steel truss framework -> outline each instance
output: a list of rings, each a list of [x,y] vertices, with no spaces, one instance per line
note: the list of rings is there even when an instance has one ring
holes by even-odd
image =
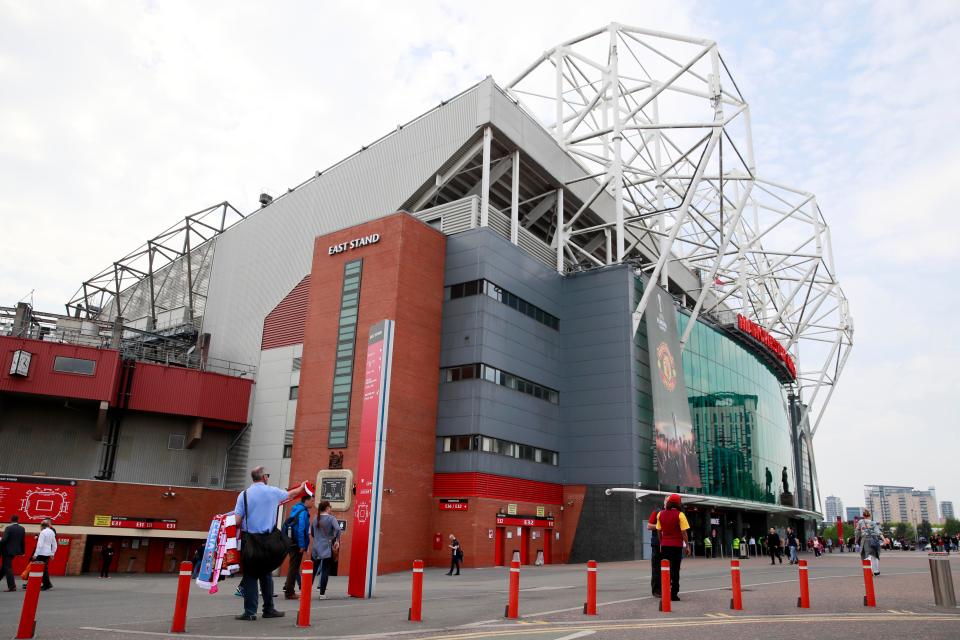
[[[597,183],[594,193],[566,221],[558,208],[554,244],[558,250],[558,270],[571,269],[569,257],[596,263],[598,231],[614,241],[607,243],[605,263],[631,262],[664,287],[682,271],[698,276],[699,288],[683,292],[692,304],[692,320],[703,313],[728,325],[739,312],[759,324],[779,340],[798,362],[797,392],[805,405],[802,421],[808,419],[815,434],[852,347],[853,321],[836,273],[828,227],[812,193],[760,177],[755,167],[749,107],[714,42],[613,23],[551,48],[508,85],[506,91],[546,127],[563,149],[576,158]],[[614,201],[615,219],[584,226],[583,221],[594,201],[606,192]],[[636,332],[653,288],[647,286],[634,313],[633,324]],[[685,346],[694,322],[690,322],[680,342]]]
[[[156,322],[158,313],[186,306],[191,322],[195,315],[201,315],[215,238],[245,217],[226,200],[184,217],[182,221],[170,227],[84,282],[66,305],[68,314],[93,319],[136,318],[146,316]]]

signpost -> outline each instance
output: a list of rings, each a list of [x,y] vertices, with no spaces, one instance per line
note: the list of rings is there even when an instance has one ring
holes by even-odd
[[[381,521],[382,483],[387,441],[387,425],[394,328],[393,320],[384,320],[370,327],[364,380],[358,465],[353,534],[351,540],[350,567],[347,593],[352,597],[367,598],[373,597],[376,584],[379,538]]]

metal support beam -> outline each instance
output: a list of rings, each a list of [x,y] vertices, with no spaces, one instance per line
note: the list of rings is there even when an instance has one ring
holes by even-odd
[[[517,246],[519,231],[519,191],[520,169],[520,153],[517,149],[513,154],[512,163],[511,203],[511,243]]]
[[[483,149],[482,164],[480,218],[480,227],[487,227],[489,217],[488,213],[489,203],[490,179],[490,163],[492,136],[492,128],[486,127],[483,134]]]

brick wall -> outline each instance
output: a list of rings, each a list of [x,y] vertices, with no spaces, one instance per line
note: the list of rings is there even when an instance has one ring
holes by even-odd
[[[161,496],[168,488],[160,486],[84,480],[78,482],[72,522],[73,526],[93,526],[94,518],[97,514],[166,519],[176,519],[178,530],[207,531],[213,515],[233,510],[238,495],[237,491],[179,487],[171,489],[177,494],[172,499]]]
[[[433,542],[429,516],[433,479],[445,245],[444,235],[405,214],[396,214],[317,238],[312,269],[291,470],[291,482],[315,478],[317,471],[328,466],[328,433],[333,373],[344,262],[363,257],[348,441],[344,454],[343,468],[356,469],[368,327],[385,318],[396,320],[384,484],[393,491],[383,496],[379,572],[408,569],[413,558],[427,554]],[[330,256],[327,247],[374,233],[380,234],[380,242]],[[341,574],[349,567],[353,511],[335,514],[349,523],[340,554]]]

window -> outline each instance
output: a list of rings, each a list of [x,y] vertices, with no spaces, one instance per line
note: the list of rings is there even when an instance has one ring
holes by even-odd
[[[456,284],[446,287],[445,298],[449,300],[478,295],[485,295],[512,308],[542,324],[554,330],[559,330],[559,319],[540,308],[491,282],[483,279]]]
[[[183,450],[185,447],[185,435],[181,434],[169,434],[168,439],[168,450]]]
[[[440,448],[442,452],[477,451],[499,455],[554,466],[559,466],[559,456],[557,452],[495,438],[479,435],[460,435],[440,438]]]
[[[475,378],[494,383],[549,402],[553,404],[559,404],[559,392],[554,390],[482,363],[478,363],[445,368],[441,370],[441,382],[448,383]]]
[[[297,386],[292,386],[289,390],[289,399],[292,400],[297,400],[298,398],[298,393],[299,387]]]
[[[345,447],[347,443],[348,429],[358,315],[362,266],[362,259],[347,262],[344,266],[344,272],[335,358],[335,370],[329,427],[328,447]]]
[[[302,357],[294,357],[292,363],[292,371],[298,371],[301,369],[302,363]]]
[[[283,455],[282,457],[286,459],[290,459],[292,456],[292,444],[285,444],[283,448]]]
[[[81,375],[94,375],[96,363],[94,360],[81,359],[63,356],[56,356],[54,366],[54,371],[64,373],[69,373]]]

